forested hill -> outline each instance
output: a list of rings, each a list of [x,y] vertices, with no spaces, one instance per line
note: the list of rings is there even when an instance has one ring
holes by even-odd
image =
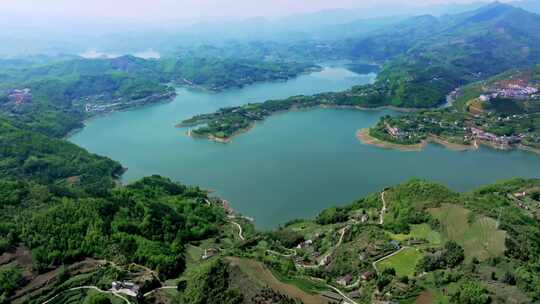
[[[438,18],[427,16],[416,17],[358,40],[349,40],[350,54],[353,58],[386,62],[375,86],[384,89],[386,103],[402,107],[431,107],[443,102],[447,93],[464,84],[491,76],[512,68],[528,66],[540,62],[540,15],[535,14],[506,4],[494,3],[474,11],[456,15],[449,15]],[[382,103],[379,98],[376,103]]]
[[[251,126],[256,121],[262,120],[276,112],[290,109],[295,107],[304,108],[322,105],[327,106],[355,106],[371,108],[385,106],[391,106],[407,108],[432,108],[443,104],[450,93],[461,86],[488,78],[513,68],[528,67],[540,63],[540,15],[529,12],[506,4],[494,3],[471,12],[440,17],[426,16],[415,17],[371,34],[360,39],[342,42],[339,47],[354,60],[366,62],[378,62],[384,65],[374,83],[355,87],[343,92],[326,93],[310,96],[299,96],[219,110],[213,114],[199,115],[182,122],[184,126],[205,125],[193,131],[193,135],[213,138],[221,141],[226,140]]]
[[[107,158],[95,155],[67,141],[51,138],[41,134],[16,127],[10,124],[8,120],[0,117],[0,178],[10,182],[2,185],[7,187],[11,185],[21,193],[25,192],[19,182],[23,181],[28,185],[32,184],[44,188],[48,192],[61,196],[75,196],[102,195],[115,186],[115,180],[124,172],[120,164]],[[18,195],[13,196],[3,191],[3,202],[17,202]]]
[[[147,60],[129,56],[115,58],[87,59],[64,56],[57,58],[37,58],[25,60],[0,60],[0,112],[6,113],[13,123],[29,130],[56,137],[62,137],[75,129],[82,127],[82,121],[97,114],[141,106],[170,99],[176,95],[173,85],[185,85],[212,90],[220,90],[247,85],[260,81],[285,80],[318,67],[308,63],[262,61],[229,57],[225,58],[207,57],[212,54],[201,53],[197,55],[169,57],[158,60]]]
[[[73,273],[80,271],[75,265],[91,264],[92,276],[81,276],[77,282],[70,281],[66,284],[91,285],[106,280],[106,289],[110,288],[110,278],[119,278],[119,272],[101,267],[103,262],[87,259],[92,258],[110,260],[123,265],[135,263],[152,270],[147,282],[160,285],[156,280],[178,276],[185,268],[185,250],[188,243],[217,235],[225,221],[224,209],[209,204],[207,193],[197,187],[189,187],[158,176],[148,177],[127,186],[119,186],[117,179],[124,170],[120,164],[107,158],[95,155],[69,142],[13,126],[7,119],[0,117],[0,303],[10,303],[17,297],[24,295],[23,302],[34,301],[39,304],[40,293],[31,293],[36,288],[45,295],[56,290],[65,290],[66,268],[76,269]],[[59,269],[64,269],[63,275],[58,276]],[[42,277],[50,277],[45,282]]]
[[[0,63],[0,112],[5,113],[12,123],[26,130],[30,130],[54,137],[62,137],[74,129],[82,127],[82,121],[96,114],[132,107],[168,99],[175,95],[174,89],[166,85],[164,78],[154,71],[154,63],[129,56],[114,59],[92,60],[68,57],[21,61],[16,65],[5,62]]]

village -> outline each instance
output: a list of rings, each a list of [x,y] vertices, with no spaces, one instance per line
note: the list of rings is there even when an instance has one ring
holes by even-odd
[[[30,88],[23,88],[21,89],[17,88],[6,90],[5,95],[0,94],[0,108],[4,108],[8,110],[13,110],[18,109],[25,105],[33,103],[32,102],[33,97]]]
[[[28,87],[23,89],[13,89],[8,91],[7,94],[8,100],[12,103],[13,103],[17,106],[19,106],[25,103],[28,103],[32,101],[32,96],[31,91]]]
[[[127,100],[122,97],[115,98],[101,94],[83,98],[85,99],[74,101],[74,105],[76,105],[83,108],[84,112],[90,114],[101,114],[129,108],[136,106],[140,106],[173,98],[175,95],[175,91],[164,93],[157,93],[140,99],[132,100]]]
[[[438,122],[437,125],[442,128],[448,133],[458,131],[459,137],[461,139],[463,144],[472,144],[476,141],[487,143],[503,147],[509,147],[521,143],[523,139],[526,135],[522,134],[509,136],[503,135],[500,136],[483,130],[475,126],[465,127],[445,126],[443,122]],[[414,131],[406,131],[396,127],[387,124],[385,128],[386,133],[390,135],[394,139],[399,142],[410,139],[419,138],[423,137],[418,135],[421,134],[427,137],[432,134],[423,132],[426,128],[422,124],[418,128],[421,133],[417,133]]]
[[[485,93],[479,96],[480,101],[488,102],[493,99],[499,98],[520,100],[524,100],[535,99],[539,98],[538,92],[539,92],[537,85],[528,81],[527,79],[523,78],[517,78],[515,79],[505,80],[497,82],[490,86],[484,88]]]

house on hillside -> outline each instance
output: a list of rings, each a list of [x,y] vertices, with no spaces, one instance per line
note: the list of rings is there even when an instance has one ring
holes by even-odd
[[[14,89],[10,90],[7,92],[8,98],[8,100],[18,106],[32,101],[32,97],[31,90],[27,88],[23,89]]]
[[[353,280],[353,276],[352,274],[348,274],[338,279],[337,282],[338,284],[343,286],[347,286],[351,284],[352,284]]]
[[[361,277],[363,281],[368,281],[373,278],[375,277],[375,273],[370,271],[367,271],[363,273]]]
[[[391,242],[390,240],[390,245],[396,249],[397,250],[401,249],[401,246],[399,242],[394,240],[392,240]]]
[[[313,243],[313,241],[311,240],[307,240],[298,244],[296,248],[299,249],[304,249],[312,245]]]
[[[214,256],[218,253],[218,250],[214,248],[204,249],[204,253],[201,258],[202,260],[206,260]]]
[[[110,290],[111,292],[123,294],[130,296],[135,297],[139,294],[140,288],[139,286],[131,282],[127,282],[115,281],[113,282],[112,283],[112,287]]]
[[[324,257],[320,263],[320,265],[324,266],[328,265],[332,262],[332,258],[331,255],[328,255]]]

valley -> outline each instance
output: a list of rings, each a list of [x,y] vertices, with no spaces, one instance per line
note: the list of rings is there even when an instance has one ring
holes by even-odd
[[[530,2],[480,3],[393,7],[393,15],[385,15],[382,4],[373,4],[381,12],[343,9],[331,2],[333,9],[275,18],[268,10],[260,17],[237,21],[225,10],[203,22],[160,19],[158,24],[118,18],[132,10],[155,19],[169,7],[171,16],[200,8],[206,0],[174,10],[177,4],[157,1],[151,6],[143,1],[108,10],[97,0],[81,16],[82,23],[54,17],[63,30],[53,34],[39,31],[32,46],[24,44],[33,28],[15,30],[7,40],[17,54],[0,57],[0,304],[366,304],[459,303],[469,304],[536,303],[540,301],[540,99],[540,16]],[[112,17],[98,19],[119,26],[100,36],[101,27],[85,30],[99,9]],[[257,1],[257,12],[277,5]],[[318,4],[298,1],[298,9]],[[58,7],[70,12],[75,8],[58,3]],[[205,13],[217,13],[215,2]]]

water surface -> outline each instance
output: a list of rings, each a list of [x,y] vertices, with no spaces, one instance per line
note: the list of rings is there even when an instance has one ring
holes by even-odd
[[[348,203],[362,196],[415,177],[441,182],[456,190],[465,191],[484,184],[511,177],[540,177],[540,155],[521,151],[499,151],[483,147],[478,151],[456,152],[431,144],[423,152],[405,152],[381,149],[363,144],[354,137],[357,130],[373,125],[382,115],[392,114],[391,111],[362,111],[350,109],[320,109],[290,112],[273,116],[250,131],[237,137],[229,144],[220,144],[205,140],[196,140],[185,136],[186,129],[173,128],[174,124],[195,114],[211,112],[221,107],[296,95],[343,90],[353,85],[372,81],[375,75],[358,75],[341,68],[327,68],[321,72],[302,76],[284,83],[266,83],[215,94],[179,89],[178,96],[173,102],[109,115],[92,120],[84,130],[74,135],[71,140],[93,152],[111,157],[129,168],[123,179],[127,182],[153,174],[160,174],[182,182],[215,190],[217,195],[228,200],[237,211],[254,218],[260,228],[271,228],[295,218],[312,217],[324,208]]]

